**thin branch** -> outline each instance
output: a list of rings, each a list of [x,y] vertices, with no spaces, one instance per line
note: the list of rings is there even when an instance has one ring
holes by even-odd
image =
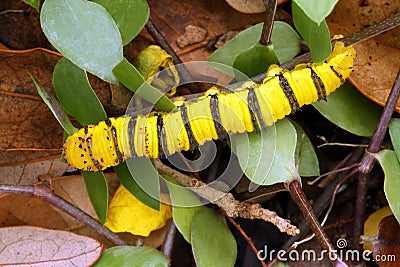
[[[271,37],[273,26],[274,19],[277,5],[277,0],[263,0],[266,10],[266,15],[265,20],[263,26],[262,33],[260,38],[259,43],[263,45],[269,45],[271,42]]]
[[[353,241],[356,248],[360,251],[362,251],[362,244],[360,244],[359,239],[363,232],[364,220],[366,216],[366,210],[367,180],[370,173],[376,160],[372,153],[376,153],[379,152],[382,142],[387,131],[388,126],[400,95],[400,69],[399,71],[394,84],[390,93],[376,129],[372,137],[368,148],[360,164],[357,188],[357,192],[356,209],[354,229],[354,239]]]
[[[313,211],[311,205],[305,195],[303,190],[299,179],[295,179],[288,184],[288,189],[293,199],[299,208],[301,212],[307,221],[320,244],[321,244],[322,248],[326,250],[329,255],[329,259],[336,259],[332,263],[336,266],[347,266],[339,257],[331,242],[322,227]]]
[[[61,210],[70,215],[74,218],[83,223],[117,245],[127,245],[127,243],[101,224],[96,220],[92,217],[83,211],[52,192],[48,189],[37,186],[10,185],[0,185],[0,194],[19,194],[41,198],[46,202]]]
[[[171,259],[172,257],[173,251],[174,241],[176,234],[176,226],[173,221],[174,220],[171,220],[168,233],[166,238],[162,246],[161,251],[166,255],[168,259]]]
[[[260,262],[261,266],[266,267],[267,267],[266,263],[259,257],[258,258],[259,252],[251,239],[244,231],[241,227],[234,219],[229,216],[226,216],[231,223],[236,229],[245,239],[249,245],[253,252]]]
[[[274,212],[262,208],[260,204],[253,204],[245,202],[241,202],[235,199],[232,194],[223,192],[213,188],[201,181],[183,174],[165,165],[159,160],[155,160],[157,169],[161,175],[166,175],[174,179],[201,197],[217,205],[224,210],[227,215],[234,218],[239,217],[249,219],[260,219],[273,224],[282,232],[284,232],[290,235],[296,235],[300,232],[296,227],[291,224],[289,220],[284,219],[280,217]]]

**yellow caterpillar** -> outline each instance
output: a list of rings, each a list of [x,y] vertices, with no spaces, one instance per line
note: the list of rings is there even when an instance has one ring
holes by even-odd
[[[109,167],[118,165],[128,157],[142,157],[157,158],[164,155],[171,155],[179,151],[186,151],[194,148],[208,140],[222,139],[231,134],[263,130],[285,116],[296,111],[302,106],[323,99],[338,88],[351,73],[356,53],[352,46],[345,47],[342,42],[336,42],[332,53],[328,59],[322,63],[299,64],[292,70],[285,70],[276,65],[271,66],[263,83],[259,84],[248,82],[233,92],[221,92],[213,86],[201,97],[192,101],[184,101],[176,102],[177,108],[170,113],[160,112],[153,112],[148,115],[126,116],[115,118],[110,118],[95,125],[86,126],[67,138],[63,148],[64,157],[71,166],[79,169],[91,171],[101,171]]]

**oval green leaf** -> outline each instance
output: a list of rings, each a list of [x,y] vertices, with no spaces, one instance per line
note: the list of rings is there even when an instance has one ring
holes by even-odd
[[[145,204],[147,205],[150,204],[152,208],[159,210],[160,206],[160,184],[157,170],[154,166],[153,159],[142,157],[136,158],[128,158],[126,161],[126,165],[129,171],[131,176],[135,181],[137,185],[141,188],[143,192],[149,196],[145,198],[155,198],[151,202],[147,200]],[[124,176],[124,181],[126,178]]]
[[[346,83],[338,89],[338,90],[327,97],[327,101],[320,101],[312,104],[324,117],[325,117],[333,123],[345,130],[359,136],[371,136],[374,132],[380,117],[381,112],[381,108],[364,97],[349,83]]]
[[[33,75],[28,72],[29,77],[30,76],[34,83],[37,89],[38,93],[49,108],[59,123],[62,127],[69,135],[74,133],[78,131],[77,130],[72,124],[67,114],[64,110],[59,102],[45,89],[37,82]]]
[[[231,140],[232,148],[235,152],[238,158],[240,166],[248,178],[254,183],[260,185],[270,185],[281,182],[289,182],[299,176],[295,166],[295,152],[297,140],[297,135],[294,127],[288,119],[283,119],[275,124],[276,131],[273,127],[268,127],[267,132],[232,135]]]
[[[202,204],[196,195],[188,189],[180,185],[170,177],[163,176],[166,180],[168,188],[172,203],[172,213],[174,222],[178,230],[182,235],[187,242],[191,244],[191,231],[192,223],[196,213],[204,207],[201,207]]]
[[[259,44],[255,44],[254,46],[243,52],[238,55],[235,59],[233,63],[233,68],[237,69],[249,77],[252,77],[267,71],[269,65],[278,63],[278,59],[273,50],[272,51],[272,46],[267,46]]]
[[[40,19],[42,30],[50,42],[55,48],[72,62],[81,68],[109,82],[118,82],[112,72],[113,67],[123,59],[122,42],[120,34],[117,25],[105,9],[101,6],[95,3],[84,0],[76,0],[72,1],[66,0],[46,0],[43,5],[41,10]]]
[[[305,133],[303,129],[295,122],[291,121],[296,130],[297,136],[297,142],[295,154],[296,158],[296,165],[298,161],[299,163],[298,170],[301,177],[320,176],[319,162],[313,146],[309,138]],[[301,146],[301,152],[299,151]],[[300,160],[299,158],[300,155]]]
[[[132,176],[125,162],[113,168],[116,173],[121,184],[133,195],[140,201],[144,204],[156,210],[160,210],[160,201],[157,199],[151,196],[142,189],[135,180]]]
[[[311,54],[313,62],[321,62],[327,58],[332,52],[332,48],[329,29],[325,20],[318,24],[310,19],[298,5],[294,2],[292,2],[292,10],[293,20],[296,28],[307,44],[310,49]]]
[[[399,199],[400,185],[399,179],[400,169],[400,164],[397,157],[395,152],[390,150],[383,150],[375,155],[375,157],[379,162],[383,170],[385,175],[384,186],[384,191],[390,207],[398,222],[400,222],[400,203]]]
[[[325,1],[317,0],[293,0],[311,20],[318,24],[322,22],[332,11],[338,0],[323,0]]]
[[[108,208],[108,185],[105,177],[103,172],[95,172],[81,171],[83,176],[87,193],[100,222],[104,224],[107,218]]]
[[[56,92],[57,96],[65,110],[83,125],[94,124],[107,118],[107,116],[103,107],[97,96],[90,85],[86,72],[65,58],[61,58],[56,65],[53,74],[53,85]]]
[[[288,61],[295,57],[300,51],[300,37],[294,29],[288,24],[284,22],[279,21],[275,21],[274,26],[272,31],[271,40],[273,47],[275,53],[278,58],[280,64]]]
[[[389,133],[391,138],[392,144],[399,160],[400,160],[400,119],[398,118],[392,118],[389,124]]]
[[[213,53],[207,60],[208,61],[216,62],[230,66],[232,66],[237,56],[247,50],[258,44],[262,31],[263,23],[261,23],[248,28],[241,32],[220,48]],[[297,33],[287,24],[283,22],[274,22],[274,26],[272,32],[271,40],[275,54],[278,57],[280,64],[294,57],[300,50],[300,39]]]
[[[203,207],[199,212],[197,212],[193,220],[191,234],[192,248],[196,264],[198,267],[221,266],[227,267],[234,266],[237,254],[237,248],[236,241],[228,227],[223,216],[217,214],[213,209]]]
[[[168,260],[166,256],[162,253],[154,248],[149,247],[121,246],[106,249],[100,258],[94,266],[95,267],[164,267],[168,267]]]
[[[114,20],[118,26],[119,30],[121,34],[123,46],[131,42],[134,37],[136,37],[145,25],[149,17],[149,7],[146,0],[115,0],[111,1],[107,0],[95,0],[93,1],[103,6],[108,12]]]

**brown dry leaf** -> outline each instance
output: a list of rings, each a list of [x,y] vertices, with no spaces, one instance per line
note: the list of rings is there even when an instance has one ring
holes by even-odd
[[[225,0],[230,6],[240,12],[249,14],[256,13],[261,13],[266,11],[265,6],[263,2],[263,0]],[[280,5],[288,1],[286,0],[278,0],[278,5]]]
[[[38,47],[51,48],[50,44],[45,37],[40,27],[39,16],[39,12],[29,5],[21,1],[6,1],[2,0],[0,3],[0,11],[8,11],[0,15],[0,26],[1,24],[0,38],[3,42],[3,44],[11,49],[26,49]]]
[[[354,46],[357,52],[354,71],[349,80],[358,88],[358,90],[371,100],[383,106],[385,103],[400,68],[400,27],[397,28],[361,43]],[[331,33],[345,35],[349,35],[386,18],[400,10],[400,2],[396,0],[372,0],[366,1],[350,0],[348,1],[340,1],[332,13],[327,19]],[[399,100],[396,110],[400,113],[400,102]]]
[[[30,71],[44,88],[52,91],[52,73],[55,65],[60,58],[59,55],[51,51],[43,49],[32,49],[22,51],[4,50],[0,50],[0,77],[2,77],[0,87],[0,164],[9,164],[57,154],[60,154],[60,149],[62,145],[62,141],[63,131],[48,108],[39,96],[33,83],[26,71]],[[110,103],[111,96],[109,85],[96,78],[89,76],[91,82],[94,87],[96,92],[103,103]]]
[[[60,160],[60,155],[56,155],[42,158],[37,158],[32,160],[9,164],[0,164],[1,183],[5,184],[22,185],[32,184],[38,182],[40,176],[47,175],[51,178],[58,177],[64,174],[64,173],[76,170]]]
[[[25,148],[48,149],[60,148],[62,144],[60,137],[63,133],[50,111],[38,95],[35,86],[26,71],[30,71],[45,88],[51,88],[52,72],[54,66],[60,57],[49,51],[36,49],[21,52],[6,50],[0,51],[0,77],[2,77],[2,82],[0,85],[0,101],[2,104],[0,107],[0,147],[6,149]]]
[[[378,233],[378,243],[374,244],[373,251],[374,258],[376,263],[381,267],[393,267],[398,266],[398,259],[400,259],[400,226],[394,215],[385,217],[379,224]]]
[[[0,228],[0,265],[25,266],[42,266],[47,264],[53,266],[91,266],[100,257],[103,247],[101,243],[91,238],[64,231],[44,229],[43,228],[27,226],[21,226],[19,227],[10,227]]]

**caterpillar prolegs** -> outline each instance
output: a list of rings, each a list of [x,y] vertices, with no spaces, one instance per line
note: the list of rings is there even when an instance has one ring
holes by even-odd
[[[63,148],[63,154],[68,163],[75,168],[91,171],[100,171],[119,164],[129,157],[142,157],[157,158],[163,155],[171,155],[179,151],[186,151],[194,148],[208,140],[222,139],[231,134],[263,130],[285,116],[296,111],[302,106],[323,99],[338,88],[352,72],[356,52],[352,46],[346,46],[341,42],[336,42],[332,54],[325,62],[304,64],[297,65],[293,70],[283,69],[276,65],[271,65],[262,84],[247,82],[233,92],[222,92],[213,86],[203,96],[192,101],[184,101],[176,102],[177,108],[170,113],[160,112],[153,112],[148,115],[125,116],[116,118],[110,118],[95,125],[86,126],[67,138]]]

